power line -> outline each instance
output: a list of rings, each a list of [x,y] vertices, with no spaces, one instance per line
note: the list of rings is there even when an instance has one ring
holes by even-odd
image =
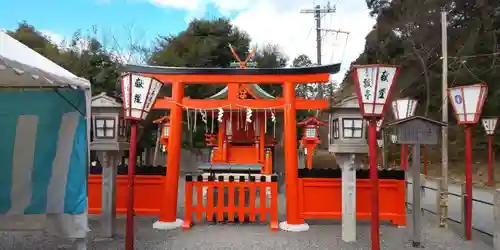
[[[336,11],[335,6],[330,6],[330,2],[329,1],[326,7],[321,7],[320,5],[316,5],[314,9],[302,9],[299,13],[306,14],[314,14],[314,16],[316,24],[316,29],[317,59],[317,64],[321,66],[321,48],[322,50],[321,44],[322,40],[321,33],[321,22],[322,14],[326,14],[333,13]],[[321,98],[323,97],[323,88],[320,83],[320,85],[318,88],[318,97]]]
[[[465,56],[451,56],[447,58],[456,59],[466,59],[471,58],[486,57],[491,56],[500,55],[500,52],[493,52],[495,53],[490,53],[480,54]]]

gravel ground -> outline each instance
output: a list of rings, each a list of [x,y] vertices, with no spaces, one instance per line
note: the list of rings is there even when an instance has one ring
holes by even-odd
[[[241,250],[262,249],[370,249],[370,242],[369,238],[370,226],[366,223],[358,223],[357,243],[344,243],[341,239],[341,226],[338,222],[310,221],[311,228],[308,232],[294,233],[279,231],[270,233],[268,225],[243,224],[239,225],[227,224],[214,225],[207,223],[196,225],[189,231],[174,230],[166,232],[152,229],[152,224],[156,218],[152,217],[136,217],[137,228],[136,233],[136,249],[169,249],[173,250],[188,249],[237,249]],[[423,249],[454,249],[473,250],[491,249],[491,238],[487,238],[478,234],[474,235],[474,240],[470,242],[463,241],[457,233],[458,227],[452,226],[449,230],[436,228],[437,222],[435,216],[425,215],[424,220],[425,231],[423,235]],[[60,239],[39,231],[14,231],[10,232],[0,232],[0,249],[52,250],[57,249],[71,249],[71,244],[68,240]],[[119,217],[117,227],[118,235],[112,240],[100,238],[98,217],[92,217],[90,223],[92,231],[88,243],[88,249],[105,250],[110,249],[124,249],[124,229],[125,219]],[[389,225],[381,225],[381,243],[382,249],[411,249],[411,224],[405,228],[399,228]]]
[[[153,250],[166,249],[172,250],[191,249],[236,249],[240,250],[261,249],[272,249],[276,250],[285,249],[295,250],[310,249],[333,249],[337,250],[364,249],[370,249],[370,227],[368,223],[358,222],[357,235],[357,242],[351,243],[346,243],[341,240],[341,226],[339,221],[307,221],[312,228],[306,232],[295,233],[279,231],[271,233],[267,224],[222,224],[200,223],[188,231],[175,230],[171,231],[160,231],[152,229],[152,225],[156,217],[136,217],[136,249],[149,249]],[[423,217],[423,249],[432,249],[475,250],[492,249],[492,238],[478,233],[473,235],[473,241],[467,242],[461,239],[461,226],[451,224],[449,229],[443,229],[437,228],[437,217],[426,213]],[[0,231],[0,250],[42,250],[71,249],[71,241],[55,237],[39,230],[23,231],[14,230],[12,231]],[[99,236],[99,216],[89,216],[91,231],[88,238],[88,249],[103,250],[124,249],[125,218],[120,216],[117,220],[116,228],[117,236],[113,239],[105,239]],[[392,250],[411,249],[411,213],[407,218],[409,226],[405,228],[398,228],[388,224],[381,224],[381,248]],[[283,176],[279,176],[279,207],[280,221],[285,220],[285,204]],[[179,194],[179,213],[177,217],[182,218],[183,191],[183,179],[181,179]],[[14,229],[17,220],[9,221],[3,220]],[[0,217],[0,228],[5,228]]]

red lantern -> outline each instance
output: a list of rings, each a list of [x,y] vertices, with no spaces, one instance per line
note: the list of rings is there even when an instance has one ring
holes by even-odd
[[[399,67],[391,65],[382,65],[376,64],[374,65],[355,65],[354,68],[353,75],[355,83],[355,87],[361,111],[361,115],[366,118],[371,117],[383,117],[386,105],[399,72]]]
[[[168,116],[164,116],[152,122],[154,123],[157,123],[161,125],[161,130],[160,139],[159,139],[161,143],[166,147],[164,148],[168,148],[168,143],[170,132],[170,121]]]
[[[487,95],[488,89],[487,85],[483,84],[473,84],[475,85],[461,86],[448,89],[448,96],[453,108],[456,118],[458,124],[465,124],[465,161],[466,165],[465,178],[465,191],[466,195],[465,206],[465,231],[466,239],[469,240],[472,238],[472,201],[473,197],[472,188],[472,141],[471,126],[478,122],[482,111],[483,105]]]
[[[315,117],[310,117],[297,124],[303,126],[303,136],[300,142],[305,147],[307,155],[307,168],[310,169],[312,168],[312,154],[316,145],[320,144],[319,131],[319,125],[326,125],[326,123],[319,120]]]
[[[456,118],[458,124],[475,124],[479,121],[480,115],[482,111],[483,105],[486,98],[488,89],[487,85],[483,84],[473,84],[475,85],[461,86],[448,89],[448,96],[451,103],[455,112]]]
[[[377,144],[376,140],[377,126],[376,120],[383,118],[386,105],[391,93],[392,89],[395,84],[399,70],[399,66],[374,64],[372,65],[357,65],[353,66],[353,75],[355,88],[360,108],[361,115],[369,121],[368,132],[368,139],[370,163],[370,176],[373,193],[372,191],[371,218],[372,222],[371,227],[371,232],[372,250],[380,250],[379,215],[378,173],[377,162]]]

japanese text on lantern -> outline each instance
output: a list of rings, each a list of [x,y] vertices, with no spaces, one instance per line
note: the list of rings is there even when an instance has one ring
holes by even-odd
[[[142,110],[143,108],[150,82],[150,79],[146,77],[133,75],[132,83],[133,85],[131,98],[132,106],[131,104],[132,109],[138,109]]]
[[[360,91],[364,102],[372,102],[374,99],[374,88],[375,83],[373,82],[374,78],[373,75],[375,70],[377,69],[371,68],[358,68],[358,78],[360,87]]]
[[[155,98],[160,90],[162,86],[163,85],[159,82],[155,80],[151,82],[150,92],[147,98],[144,108],[148,112],[151,108],[155,100]]]
[[[378,78],[379,76],[378,83],[376,97],[376,101],[379,103],[384,103],[387,98],[388,92],[393,82],[394,77],[396,69],[397,68],[389,67],[379,67]]]

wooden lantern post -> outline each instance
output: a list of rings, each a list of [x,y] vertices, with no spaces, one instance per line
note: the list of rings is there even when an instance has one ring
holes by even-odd
[[[136,156],[137,134],[137,123],[145,119],[151,109],[162,86],[161,82],[155,78],[139,75],[127,73],[122,76],[122,88],[124,112],[124,118],[131,121],[131,130],[128,171],[128,198],[127,209],[125,250],[134,250],[134,186],[135,172]]]
[[[405,119],[409,117],[414,116],[418,102],[417,100],[405,98],[403,99],[399,99],[392,102],[392,108],[394,117],[396,120]],[[400,170],[407,170],[408,160],[408,146],[401,143],[400,148]]]
[[[488,186],[492,187],[495,185],[494,182],[493,158],[492,142],[499,117],[492,117],[490,118],[483,118],[482,120],[482,124],[484,128],[487,135],[488,141]]]
[[[312,158],[315,147],[320,144],[319,131],[319,125],[326,125],[326,123],[319,120],[315,117],[310,117],[297,124],[303,127],[303,135],[300,141],[306,150],[307,158],[307,168],[312,170]]]
[[[454,110],[458,124],[465,124],[465,157],[466,169],[465,173],[466,177],[465,212],[465,235],[467,240],[471,240],[472,236],[472,142],[471,127],[478,122],[482,111],[483,105],[487,95],[488,87],[484,84],[474,84],[476,85],[460,86],[448,89],[448,96]]]
[[[376,140],[377,130],[377,120],[381,120],[384,115],[385,108],[398,74],[399,70],[399,66],[374,64],[375,65],[355,65],[353,73],[355,87],[361,114],[365,119],[369,121],[368,132],[368,138],[370,165],[370,176],[372,188],[371,217],[371,232],[372,250],[380,250],[379,219],[379,194],[378,179],[377,156],[377,144]]]

